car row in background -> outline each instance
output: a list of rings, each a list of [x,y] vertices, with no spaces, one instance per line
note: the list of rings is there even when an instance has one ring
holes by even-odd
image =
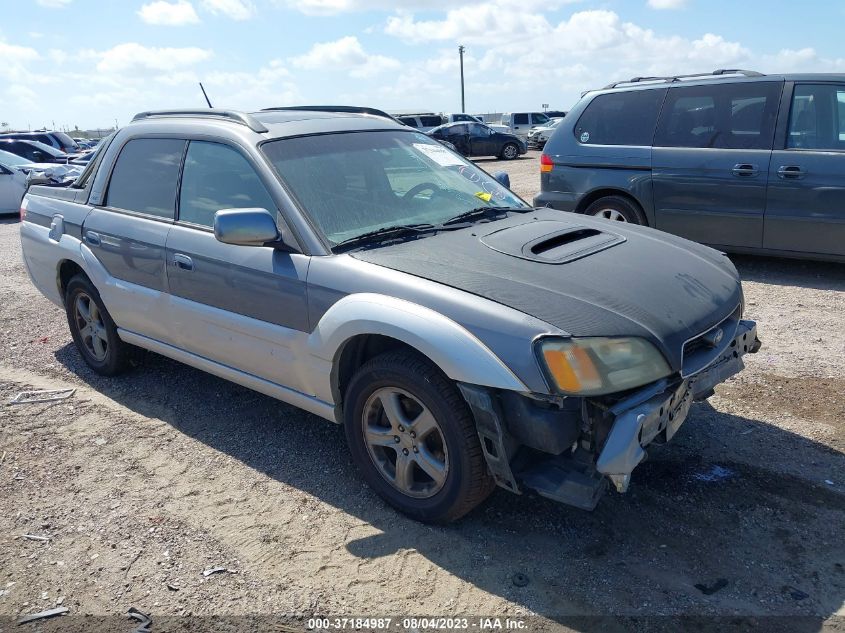
[[[461,154],[468,157],[487,156],[495,156],[501,159],[512,160],[527,152],[527,143],[522,139],[515,135],[497,131],[484,124],[476,122],[459,122],[439,126],[429,131],[428,135],[439,141],[450,144]]]
[[[41,131],[12,131],[0,133],[0,139],[18,139],[23,140],[36,141],[52,147],[66,154],[77,154],[81,149],[80,145],[72,138],[64,132],[56,131],[39,130]]]
[[[59,147],[58,134],[66,137],[65,133],[50,132],[38,133],[10,133],[0,134],[0,149],[17,155],[32,162],[39,163],[73,164],[82,165],[86,164],[93,152],[92,148],[78,146],[74,149],[65,144],[63,149]]]
[[[389,115],[405,125],[415,128],[423,132],[428,132],[439,126],[452,123],[483,123],[493,130],[518,136],[526,140],[532,130],[545,126],[549,126],[555,118],[563,118],[567,113],[563,111],[539,112],[525,111],[505,113],[498,115],[474,115],[462,113],[437,114],[432,112],[414,113],[396,113]]]

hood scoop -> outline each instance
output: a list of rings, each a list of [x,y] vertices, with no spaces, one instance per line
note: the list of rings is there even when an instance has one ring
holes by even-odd
[[[550,264],[562,264],[576,260],[625,242],[625,237],[599,228],[556,221],[533,221],[487,234],[481,238],[481,242],[493,250],[518,258]]]

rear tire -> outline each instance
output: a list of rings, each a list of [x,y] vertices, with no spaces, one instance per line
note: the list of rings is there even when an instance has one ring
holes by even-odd
[[[596,217],[601,217],[613,221],[626,222],[641,225],[647,225],[645,217],[638,205],[627,199],[621,196],[607,196],[598,199],[588,206],[584,213]]]
[[[425,358],[411,352],[399,351],[382,354],[365,363],[354,375],[346,392],[344,412],[346,435],[352,457],[368,484],[393,507],[418,521],[444,523],[458,519],[482,502],[495,489],[495,482],[488,473],[473,417],[456,386]]]
[[[86,364],[96,373],[106,376],[113,376],[121,373],[127,369],[134,348],[120,339],[114,322],[105,307],[97,290],[85,275],[75,275],[67,284],[65,295],[65,307],[70,331],[77,348]]]
[[[519,150],[518,146],[514,143],[508,143],[503,146],[500,158],[506,160],[513,160],[519,157]]]

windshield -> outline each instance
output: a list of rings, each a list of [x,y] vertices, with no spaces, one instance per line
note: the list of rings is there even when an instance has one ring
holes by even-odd
[[[12,166],[21,165],[33,164],[33,162],[25,158],[9,152],[0,149],[0,161],[4,164]]]
[[[529,209],[528,205],[486,173],[434,140],[420,133],[398,130],[321,135],[277,140],[264,143],[261,148],[291,192],[333,246],[356,236],[384,228],[410,224],[438,225],[465,212],[481,207],[505,207]]]

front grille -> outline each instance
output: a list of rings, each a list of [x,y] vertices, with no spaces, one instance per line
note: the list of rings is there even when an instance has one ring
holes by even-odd
[[[696,374],[707,367],[723,353],[734,339],[741,315],[741,307],[738,306],[736,310],[723,320],[707,330],[685,342],[682,352],[682,376],[686,377]],[[721,329],[721,337],[716,335]]]

